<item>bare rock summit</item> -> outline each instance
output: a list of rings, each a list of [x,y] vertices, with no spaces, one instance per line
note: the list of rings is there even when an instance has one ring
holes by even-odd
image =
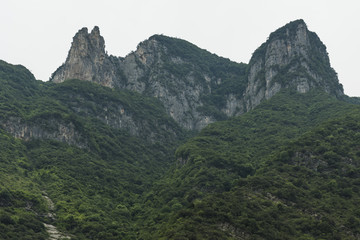
[[[290,23],[270,34],[269,39],[255,51],[249,63],[248,84],[244,97],[247,111],[258,105],[264,99],[269,99],[283,88],[291,88],[301,93],[305,93],[314,88],[320,88],[326,92],[339,97],[344,95],[342,85],[339,83],[336,72],[331,67],[327,51],[325,46],[314,32],[309,31],[304,20],[297,20]]]
[[[89,34],[87,28],[83,28],[77,32],[73,39],[72,45],[65,63],[53,73],[51,80],[56,83],[62,82],[67,79],[77,79],[95,82],[108,87],[114,87],[114,81],[116,77],[114,73],[114,67],[105,51],[105,43],[103,38],[100,34],[99,28],[96,26]]]
[[[130,90],[159,99],[165,107],[167,114],[183,127],[190,130],[198,130],[215,121],[242,114],[254,108],[264,100],[269,99],[282,89],[291,89],[301,93],[305,93],[313,89],[319,89],[339,98],[344,95],[342,86],[339,82],[335,71],[331,67],[326,47],[315,33],[308,30],[306,23],[302,20],[297,20],[287,24],[270,34],[269,38],[254,52],[249,64],[236,63],[211,53],[183,40],[159,35],[155,35],[140,43],[135,51],[124,57],[114,57],[106,53],[104,40],[96,26],[89,34],[86,28],[81,29],[74,37],[66,62],[53,73],[51,81],[59,83],[69,79],[77,79],[94,82],[107,87]]]

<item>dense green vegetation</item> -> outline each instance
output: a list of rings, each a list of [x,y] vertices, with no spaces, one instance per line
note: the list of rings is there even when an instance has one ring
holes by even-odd
[[[208,239],[210,235],[212,239],[236,239],[236,235],[253,239],[358,239],[360,231],[359,224],[359,211],[357,205],[360,197],[359,190],[359,171],[360,157],[359,146],[360,114],[358,110],[343,117],[328,121],[306,133],[282,147],[275,150],[253,176],[241,178],[234,182],[230,191],[212,192],[197,198],[190,202],[187,207],[172,216],[164,228],[164,239],[170,238],[179,239]]]
[[[58,84],[37,82],[24,67],[10,65],[2,62],[1,88],[1,115],[0,124],[3,129],[0,134],[2,147],[0,152],[1,176],[0,202],[1,212],[1,234],[3,239],[45,239],[47,235],[43,222],[55,224],[58,229],[71,235],[73,239],[136,239],[136,233],[133,217],[142,209],[139,204],[141,197],[164,172],[169,168],[176,143],[185,136],[185,132],[170,118],[166,115],[163,107],[157,100],[144,97],[134,93],[117,91],[89,83],[73,80]],[[104,121],[107,110],[121,114],[121,110],[135,121],[135,126],[142,127],[138,133],[131,134]],[[73,126],[75,136],[80,135],[69,142],[52,140],[46,133],[57,132],[62,125]],[[15,139],[4,131],[5,129],[20,137],[25,128],[17,128],[21,124],[29,128],[35,127],[34,136],[27,141]],[[44,196],[48,196],[55,203],[56,220],[47,217],[48,208]],[[71,132],[64,138],[73,136]]]
[[[88,82],[71,79],[59,84],[39,82],[24,66],[16,66],[0,61],[0,239],[49,239],[44,223],[55,225],[57,229],[74,239],[277,239],[360,239],[360,212],[357,205],[360,199],[360,113],[359,98],[344,97],[340,99],[316,89],[304,94],[285,88],[269,100],[263,102],[250,112],[228,119],[220,110],[225,104],[226,94],[242,95],[246,87],[247,65],[220,58],[183,40],[156,35],[152,36],[169,51],[163,57],[164,67],[175,76],[181,78],[191,73],[198,82],[210,81],[198,72],[211,74],[211,91],[200,96],[203,104],[198,110],[221,121],[211,124],[198,133],[186,132],[166,114],[165,109],[158,100],[129,91],[107,88]],[[332,78],[335,72],[314,56],[327,50],[315,48],[311,67],[318,69],[322,76]],[[301,68],[286,76],[287,69],[279,69],[278,81],[284,83],[290,78],[302,76]],[[283,28],[269,36],[276,39],[287,33]],[[254,59],[266,49],[265,43],[255,52]],[[315,34],[310,40],[318,43]]]
[[[145,204],[154,208],[149,215],[156,218],[150,219],[147,231],[153,233],[149,238],[180,239],[236,239],[236,236],[251,236],[257,239],[291,239],[303,237],[307,239],[342,239],[355,237],[359,228],[353,228],[350,232],[337,230],[346,222],[341,219],[337,219],[344,208],[331,212],[335,199],[346,205],[349,200],[346,216],[350,218],[356,209],[356,200],[360,197],[356,189],[356,167],[359,163],[359,127],[360,107],[348,104],[319,91],[302,94],[289,91],[283,91],[252,111],[241,116],[225,121],[212,124],[202,130],[200,134],[178,148],[176,152],[177,166],[154,188]],[[336,185],[334,193],[328,192],[326,187],[332,178],[340,180],[344,185]],[[347,174],[338,176],[338,171],[352,171],[354,180],[349,181]],[[345,186],[347,190],[342,194],[354,196],[350,199],[339,197]],[[320,194],[325,201],[320,204]]]
[[[46,207],[41,197],[40,190],[27,176],[26,167],[28,167],[25,156],[25,149],[21,141],[13,138],[8,135],[4,131],[0,130],[0,139],[1,143],[0,154],[0,239],[43,239],[47,236],[44,226],[39,218],[39,214],[41,215],[46,212]]]

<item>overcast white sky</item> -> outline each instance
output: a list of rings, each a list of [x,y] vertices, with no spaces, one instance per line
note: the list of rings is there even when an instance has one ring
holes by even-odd
[[[196,0],[38,0],[0,0],[0,59],[13,64],[22,64],[32,72],[37,79],[48,80],[50,76],[65,60],[74,35],[81,27],[88,27],[89,31],[96,25],[100,27],[100,33],[105,39],[107,53],[117,56],[125,56],[136,49],[137,44],[155,34],[162,34],[187,40],[196,45],[220,56],[228,58],[234,61],[248,63],[252,53],[265,41],[270,33],[289,22],[300,18],[304,19],[310,31],[316,32],[327,47],[332,67],[337,71],[340,82],[344,85],[345,93],[351,96],[360,96],[360,78],[358,74],[360,66],[360,0]]]

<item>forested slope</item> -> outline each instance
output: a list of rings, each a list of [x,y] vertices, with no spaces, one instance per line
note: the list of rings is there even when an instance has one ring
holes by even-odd
[[[54,73],[50,82],[37,81],[26,67],[0,62],[0,239],[50,239],[49,225],[53,225],[66,237],[73,239],[291,239],[360,239],[360,213],[356,206],[359,201],[360,121],[359,99],[346,96],[335,72],[331,67],[326,48],[315,33],[309,31],[303,20],[296,20],[275,31],[255,52],[249,64],[236,63],[211,53],[181,39],[155,35],[139,44],[137,50],[123,58],[106,55],[104,40],[96,26],[90,34],[85,27],[76,34],[66,62]]]
[[[142,194],[161,176],[172,163],[174,148],[179,140],[183,139],[186,133],[170,118],[166,114],[162,105],[154,99],[143,97],[138,94],[125,91],[117,91],[91,83],[73,80],[58,84],[37,82],[30,72],[21,66],[14,66],[1,61],[1,120],[1,147],[0,152],[1,176],[1,233],[3,239],[44,239],[46,234],[43,222],[55,224],[59,229],[72,235],[74,239],[107,239],[136,238],[132,218],[140,208],[139,204]],[[48,207],[45,200],[45,196],[49,197],[55,204],[56,219],[47,217]],[[117,112],[118,116],[110,115]]]
[[[212,124],[202,130],[200,134],[178,148],[176,152],[177,165],[166,178],[155,187],[145,204],[152,206],[155,217],[150,222],[150,227],[144,231],[148,238],[179,239],[317,239],[357,239],[359,229],[354,222],[358,221],[356,203],[360,197],[357,187],[360,156],[359,125],[360,107],[340,101],[323,92],[313,91],[306,94],[301,94],[289,91],[283,91],[268,101],[261,104],[252,111],[241,116]]]

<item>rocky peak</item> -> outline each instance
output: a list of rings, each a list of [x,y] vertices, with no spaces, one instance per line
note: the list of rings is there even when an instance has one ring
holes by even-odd
[[[161,101],[169,115],[184,128],[191,130],[199,130],[212,122],[249,111],[259,104],[262,100],[270,98],[283,88],[290,88],[302,93],[307,92],[314,88],[319,88],[336,96],[343,96],[342,87],[338,81],[336,72],[331,68],[326,48],[315,33],[309,31],[303,20],[298,20],[290,23],[270,34],[269,39],[255,51],[250,61],[249,65],[232,62],[228,59],[221,58],[186,41],[161,35],[155,35],[140,43],[135,51],[123,58],[106,55],[104,39],[100,34],[99,28],[95,27],[89,34],[86,28],[81,29],[74,37],[66,62],[53,73],[51,81],[56,82],[62,82],[67,79],[77,79],[91,81],[107,87],[126,89],[154,97]]]
[[[109,60],[105,50],[105,43],[104,39],[100,34],[99,28],[96,25],[89,34],[87,28],[83,28],[77,32],[73,39],[73,40],[66,62],[55,71],[51,77],[51,81],[58,83],[68,79],[78,79],[95,82],[99,83],[106,86],[113,87],[115,78],[115,75],[112,70],[112,64]]]
[[[104,60],[106,55],[105,50],[105,43],[103,38],[100,34],[99,28],[96,25],[89,35],[86,28],[84,28],[75,35],[73,43],[68,56],[68,61],[75,60],[78,64],[87,60],[91,60],[91,64],[92,63],[96,65],[102,64]]]
[[[211,109],[203,107],[204,95],[208,94],[221,83],[221,77],[232,78],[237,78],[239,64],[218,57],[186,41],[161,35],[155,35],[140,43],[135,51],[130,53],[124,58],[108,56],[105,51],[103,39],[100,35],[99,30],[96,26],[93,31],[89,34],[86,28],[80,30],[75,36],[66,61],[52,76],[52,81],[58,83],[68,79],[77,79],[95,82],[104,86],[126,89],[157,98],[162,102],[168,114],[185,129],[198,130],[215,120]],[[224,69],[213,71],[219,65],[224,67]],[[225,70],[228,65],[230,70]],[[236,104],[231,104],[236,108]]]
[[[166,52],[168,50],[158,42],[153,36],[147,40],[142,42],[139,44],[135,53],[142,64],[146,66],[150,66],[156,62],[157,62],[161,61],[160,57],[162,52]]]
[[[283,88],[292,88],[301,93],[307,92],[313,88],[319,88],[336,96],[341,96],[344,94],[341,84],[339,84],[336,72],[331,67],[326,48],[315,33],[309,31],[303,20],[296,20],[279,29],[271,34],[266,42],[259,47],[254,53],[249,64],[248,84],[245,95],[246,109],[250,110],[260,103],[264,99],[269,99]]]
[[[95,54],[95,57],[99,60],[104,58],[105,56],[105,43],[103,38],[100,34],[99,28],[96,25],[91,32],[92,33],[88,33],[88,29],[86,27],[79,30],[77,34],[74,36],[71,48],[68,57],[67,61],[68,60],[72,58],[80,56],[83,57],[89,57],[92,52],[96,53]]]

